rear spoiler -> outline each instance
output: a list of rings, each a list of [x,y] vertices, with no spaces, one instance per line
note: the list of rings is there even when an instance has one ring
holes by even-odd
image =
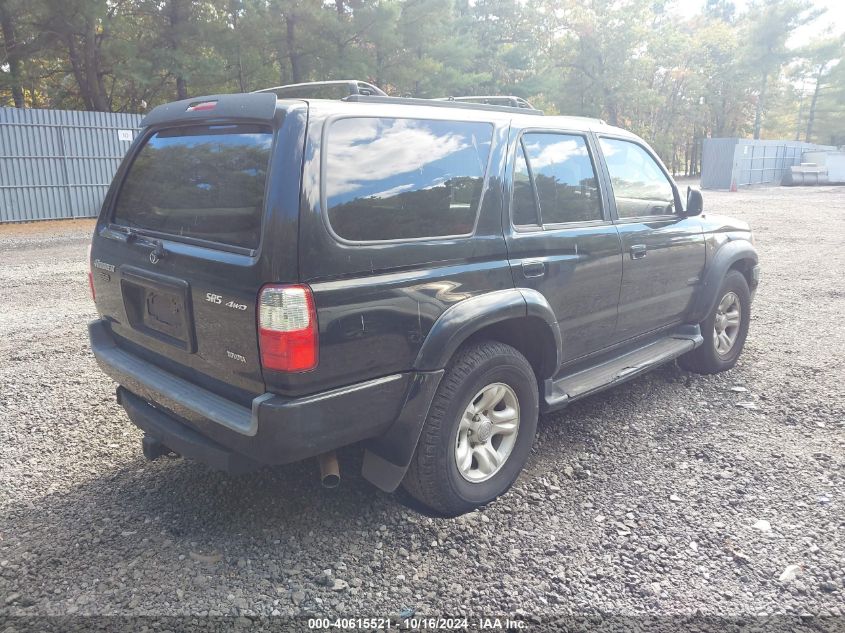
[[[277,99],[274,93],[250,93],[246,94],[227,94],[196,97],[156,106],[141,122],[141,127],[189,121],[194,119],[207,121],[211,119],[234,119],[239,118],[271,122],[275,116]]]

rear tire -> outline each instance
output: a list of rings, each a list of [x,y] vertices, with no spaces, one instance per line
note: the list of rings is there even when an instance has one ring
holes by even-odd
[[[518,476],[527,460],[536,431],[539,407],[537,382],[531,365],[521,353],[511,346],[495,341],[484,341],[461,348],[452,359],[434,397],[413,458],[402,485],[418,501],[439,513],[449,516],[462,514],[490,502],[508,490]]]
[[[725,277],[717,294],[717,301],[711,312],[700,325],[704,341],[700,347],[680,357],[678,362],[684,369],[701,374],[711,374],[725,371],[734,367],[744,346],[750,322],[750,291],[745,277],[739,271],[731,270]]]

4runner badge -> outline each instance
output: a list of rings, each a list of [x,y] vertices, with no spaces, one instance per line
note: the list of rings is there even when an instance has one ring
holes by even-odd
[[[115,272],[115,266],[111,264],[106,263],[96,258],[93,263],[94,267],[111,273]]]

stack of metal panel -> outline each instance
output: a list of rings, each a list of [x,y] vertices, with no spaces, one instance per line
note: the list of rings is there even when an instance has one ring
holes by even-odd
[[[782,184],[786,186],[819,185],[824,184],[828,184],[829,181],[827,168],[812,162],[802,162],[801,164],[793,166],[790,169],[784,176]]]
[[[803,158],[803,162],[810,163],[814,163],[825,170],[830,184],[845,184],[845,151],[809,151],[804,153]]]

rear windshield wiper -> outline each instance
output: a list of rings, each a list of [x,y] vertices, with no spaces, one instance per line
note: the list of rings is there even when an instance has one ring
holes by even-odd
[[[157,259],[163,258],[167,253],[162,240],[147,235],[131,227],[120,227],[120,234],[123,240],[128,244],[136,241],[140,241],[152,246]]]
[[[112,225],[109,227],[111,230],[111,234],[115,236],[118,239],[127,243],[132,242],[138,235],[137,231],[130,227]]]

